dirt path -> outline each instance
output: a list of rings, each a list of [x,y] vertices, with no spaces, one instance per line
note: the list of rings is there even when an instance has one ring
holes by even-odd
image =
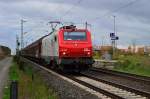
[[[0,99],[2,99],[2,91],[5,84],[7,80],[8,72],[9,68],[11,64],[12,58],[10,57],[8,57],[0,61]]]

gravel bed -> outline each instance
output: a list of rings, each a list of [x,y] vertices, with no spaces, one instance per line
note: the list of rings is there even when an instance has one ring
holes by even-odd
[[[137,95],[133,93],[129,93],[128,91],[122,90],[118,88],[111,85],[100,82],[89,78],[88,77],[80,76],[81,77],[76,77],[76,78],[81,80],[82,81],[86,82],[98,88],[100,88],[104,90],[114,94],[118,96],[123,97],[125,99],[134,99],[134,97],[143,98],[141,99],[146,99],[146,97],[143,97],[139,95]]]
[[[72,83],[69,82],[51,73],[47,72],[46,71],[41,69],[41,68],[36,66],[32,64],[29,65],[32,65],[34,73],[36,73],[40,74],[43,80],[46,84],[48,86],[51,88],[52,88],[56,91],[60,98],[61,99],[100,99],[99,97],[85,90],[84,90],[77,86]],[[35,77],[34,79],[36,79]]]
[[[121,77],[119,77],[112,75],[110,75],[103,73],[98,72],[100,73],[97,72],[89,71],[85,73],[89,74],[87,75],[92,75],[93,77],[93,75],[98,78],[101,79],[102,79],[113,82],[119,84],[126,85],[133,88],[145,91],[150,92],[150,84],[142,82],[138,82],[134,80],[129,79]]]

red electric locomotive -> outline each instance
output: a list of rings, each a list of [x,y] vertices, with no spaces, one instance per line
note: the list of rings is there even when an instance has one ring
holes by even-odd
[[[79,71],[87,69],[93,64],[92,52],[92,48],[91,33],[86,29],[80,29],[76,28],[76,26],[71,25],[69,26],[64,26],[59,29],[60,30],[55,30],[51,33],[48,35],[41,38],[35,42],[28,46],[22,50],[23,55],[27,57],[31,57],[35,59],[39,60],[47,64],[48,64],[49,67],[56,68],[69,71]]]

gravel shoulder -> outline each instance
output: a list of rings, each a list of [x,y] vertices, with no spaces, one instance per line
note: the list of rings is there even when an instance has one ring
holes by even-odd
[[[11,66],[12,58],[10,57],[8,57],[0,61],[0,99],[2,99],[2,91],[5,84],[7,80],[9,68]]]

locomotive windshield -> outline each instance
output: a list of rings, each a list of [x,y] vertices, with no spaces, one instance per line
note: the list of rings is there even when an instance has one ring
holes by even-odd
[[[86,40],[86,32],[64,32],[64,40]]]

